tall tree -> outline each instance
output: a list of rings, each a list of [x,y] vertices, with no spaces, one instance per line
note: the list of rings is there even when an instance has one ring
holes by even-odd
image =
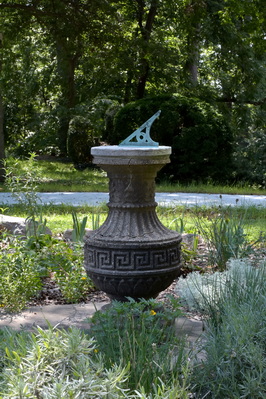
[[[1,91],[0,89],[0,180],[2,183],[5,179],[5,171],[4,166],[5,152],[4,133],[3,124],[4,120],[3,101]],[[0,50],[2,46],[2,44],[3,36],[1,32],[0,34]],[[1,76],[2,63],[1,58],[1,54],[0,56],[0,74]]]
[[[138,24],[139,29],[142,41],[140,50],[139,71],[139,75],[137,85],[137,99],[140,99],[144,97],[145,89],[150,67],[149,58],[149,43],[154,23],[155,18],[158,10],[159,2],[158,0],[152,0],[148,8],[144,0],[136,0],[136,4],[137,8],[136,12]]]
[[[67,133],[72,110],[76,103],[75,72],[80,59],[84,51],[83,43],[85,34],[90,37],[91,42],[100,41],[100,34],[104,29],[101,18],[105,15],[112,13],[112,1],[110,4],[103,0],[94,0],[89,2],[77,0],[46,0],[16,1],[8,0],[0,3],[0,10],[2,9],[9,13],[12,17],[12,23],[17,23],[17,19],[26,16],[29,22],[38,22],[47,36],[49,36],[53,43],[57,60],[58,80],[61,90],[59,122],[58,135],[58,144],[62,153],[66,154]]]

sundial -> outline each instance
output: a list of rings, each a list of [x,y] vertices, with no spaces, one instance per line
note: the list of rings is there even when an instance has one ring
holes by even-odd
[[[123,141],[118,145],[121,146],[137,146],[158,147],[159,143],[156,142],[151,139],[150,134],[150,129],[152,124],[155,120],[155,119],[159,117],[161,110],[159,110],[150,118],[145,122],[136,130]]]

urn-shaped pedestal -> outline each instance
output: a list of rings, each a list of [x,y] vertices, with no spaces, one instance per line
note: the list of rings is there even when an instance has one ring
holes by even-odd
[[[158,171],[168,162],[172,147],[135,147],[101,146],[92,148],[91,152],[95,163],[107,172],[109,180],[109,212],[106,220],[100,228],[92,232],[85,242],[85,267],[88,275],[93,281],[97,288],[103,291],[112,299],[123,301],[130,297],[136,300],[143,298],[154,298],[171,284],[180,274],[180,250],[181,236],[177,232],[167,229],[159,220],[155,209],[157,205],[155,201],[155,178]]]

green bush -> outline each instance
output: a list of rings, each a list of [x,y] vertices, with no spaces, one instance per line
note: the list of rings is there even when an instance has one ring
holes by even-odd
[[[98,138],[94,137],[93,130],[91,124],[85,117],[79,116],[75,116],[70,122],[69,126],[67,142],[67,151],[69,156],[73,162],[75,167],[82,170],[91,164],[92,158],[90,152],[91,147],[99,144]]]
[[[243,139],[239,139],[235,146],[235,150],[233,155],[235,171],[235,176],[237,180],[245,181],[250,183],[254,183],[264,188],[266,187],[266,150],[265,129],[256,129],[248,135],[250,136]]]
[[[187,359],[184,340],[175,336],[174,319],[182,314],[178,304],[174,299],[164,306],[154,300],[142,300],[136,303],[133,299],[123,303],[114,301],[109,309],[102,311],[96,312],[92,318],[90,332],[95,339],[99,350],[104,355],[105,361],[105,365],[108,369],[113,363],[121,363],[124,368],[130,363],[130,371],[128,379],[128,385],[131,390],[139,389],[143,388],[146,393],[151,393],[153,389],[157,385],[166,384],[168,388],[171,384],[175,383],[176,388],[179,387],[180,398],[188,396],[181,396],[182,375],[187,366]]]
[[[38,295],[43,286],[43,279],[49,276],[55,281],[59,288],[66,303],[76,303],[82,301],[86,296],[94,287],[93,283],[87,276],[83,264],[83,252],[82,245],[75,244],[72,249],[64,242],[55,240],[49,236],[37,237],[32,236],[23,240],[18,240],[14,238],[9,238],[9,244],[5,246],[0,255],[0,306],[6,311],[12,312],[22,310],[27,304],[31,300]]]
[[[0,306],[5,308],[5,310],[12,312],[22,310],[26,305],[27,301],[35,295],[42,287],[42,282],[43,270],[39,269],[35,262],[35,252],[24,249],[17,245],[10,252],[4,251],[0,254]]]
[[[172,147],[171,164],[164,168],[164,172],[175,180],[183,181],[204,180],[225,181],[229,177],[232,170],[231,158],[232,152],[232,133],[226,121],[222,115],[218,113],[217,109],[209,104],[194,98],[189,98],[178,95],[159,95],[129,103],[116,114],[114,120],[114,129],[107,132],[106,139],[112,144],[117,144],[124,139],[156,112],[160,109],[162,111],[159,119],[152,124],[151,135],[152,139],[162,145],[167,145]]]

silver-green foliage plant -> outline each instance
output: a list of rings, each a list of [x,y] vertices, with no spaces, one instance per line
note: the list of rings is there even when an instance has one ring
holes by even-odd
[[[195,303],[201,303],[201,307],[207,315],[206,322],[206,329],[202,347],[205,354],[205,360],[194,371],[194,378],[196,397],[201,398],[230,399],[240,398],[261,399],[266,397],[266,355],[265,351],[266,343],[266,262],[264,261],[256,266],[252,266],[245,260],[231,260],[228,271],[214,274],[212,281],[208,280],[208,288],[206,288],[206,280],[198,275],[196,286],[191,284],[193,293],[200,292]],[[185,296],[183,288],[179,286],[180,292]]]
[[[36,332],[27,337],[22,337],[25,346],[21,345],[21,339],[14,338],[12,343],[12,335],[17,334],[8,332],[2,335],[2,341],[0,348],[2,355],[2,370],[0,381],[0,394],[2,399],[14,398],[49,399],[85,399],[89,398],[98,399],[114,399],[127,398],[127,390],[123,387],[126,380],[126,370],[115,364],[108,369],[105,368],[101,355],[97,353],[95,341],[77,329],[73,328],[68,331],[50,327],[46,330],[38,328]]]
[[[215,312],[218,308],[219,303],[229,296],[232,296],[236,289],[238,293],[240,285],[244,291],[248,284],[249,275],[258,274],[260,275],[264,269],[263,262],[261,264],[259,269],[254,268],[248,259],[230,259],[227,264],[227,268],[224,272],[203,273],[196,271],[189,274],[184,278],[180,278],[177,282],[175,289],[180,298],[181,303],[191,310],[206,314],[210,314],[211,308]]]

